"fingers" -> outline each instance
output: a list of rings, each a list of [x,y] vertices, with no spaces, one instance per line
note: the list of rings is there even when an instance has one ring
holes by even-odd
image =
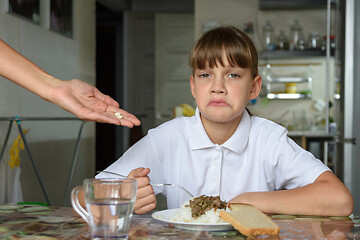
[[[131,128],[135,126],[139,126],[141,123],[136,117],[131,114],[128,115],[124,114],[122,119],[119,119],[119,118],[115,116],[115,112],[102,112],[96,111],[89,109],[83,109],[83,112],[78,112],[77,111],[76,116],[85,121],[94,121],[102,123],[109,123],[111,124],[123,126]],[[120,109],[118,109],[122,111],[124,110]],[[121,111],[116,111],[119,112]]]
[[[119,106],[118,102],[114,100],[114,99],[109,96],[102,93],[96,88],[95,88],[94,92],[94,96],[99,99],[103,102],[111,106],[113,106],[118,108]]]
[[[118,119],[115,115],[115,113],[119,113],[124,117],[121,119],[119,119],[120,125],[129,127],[138,126],[141,124],[140,120],[135,116],[133,114],[129,113],[126,111],[117,107],[112,106],[108,106],[108,107],[106,110],[107,113],[113,114],[113,116],[117,119]]]
[[[137,196],[137,200],[136,200],[134,208],[134,212],[137,214],[144,214],[155,209],[156,205],[156,198],[154,193],[153,191],[148,195],[146,196],[141,198]]]
[[[125,126],[131,128],[134,126],[138,126],[142,123],[134,115],[124,110],[119,108],[119,103],[109,96],[102,93],[96,88],[79,80],[72,80],[76,82],[75,83],[80,81],[81,84],[86,84],[88,89],[86,94],[84,95],[88,97],[79,98],[79,100],[83,106],[82,110],[84,111],[82,119],[90,121],[95,121],[103,123],[108,123]],[[119,112],[124,117],[121,119],[117,118],[114,114]]]
[[[150,184],[150,180],[148,176],[147,175],[149,174],[150,170],[149,168],[138,168],[133,170],[132,170],[128,176],[129,177],[134,178],[137,180],[138,184],[137,195],[134,210],[136,214],[143,214],[152,210],[156,207],[156,199],[155,194],[151,185]]]
[[[118,112],[122,115],[127,118],[132,118],[137,119],[136,116],[118,107],[113,106],[109,105],[110,106],[107,106],[106,112],[110,113],[114,113]]]
[[[147,176],[150,171],[150,169],[149,168],[145,168],[141,167],[139,168],[134,169],[129,173],[128,177],[133,178],[143,177],[147,177],[148,180],[148,177]],[[138,185],[139,187],[139,182]]]
[[[132,114],[118,107],[119,106],[107,105],[106,103],[98,101],[96,105],[92,105],[95,113],[98,113],[98,117],[99,119],[95,121],[106,123],[111,123],[117,125],[125,126],[131,128],[134,126],[139,126],[141,123],[139,119],[135,116]],[[120,119],[114,114],[119,113],[124,117]],[[109,97],[105,99],[112,99]]]

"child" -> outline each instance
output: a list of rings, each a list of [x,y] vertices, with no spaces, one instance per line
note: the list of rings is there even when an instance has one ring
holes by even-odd
[[[287,130],[271,121],[251,115],[245,108],[249,99],[254,99],[258,96],[262,81],[257,69],[258,59],[256,48],[248,36],[234,27],[221,27],[205,33],[199,40],[192,51],[190,61],[193,72],[190,79],[191,91],[197,103],[196,115],[192,117],[182,117],[171,120],[148,132],[146,136],[129,149],[126,153],[106,170],[129,176],[138,179],[138,190],[134,213],[142,214],[152,210],[156,207],[155,193],[161,192],[166,195],[169,208],[179,208],[186,199],[186,193],[174,188],[155,189],[148,183],[173,183],[184,187],[194,195],[220,196],[222,200],[252,204],[264,212],[270,213],[312,215],[330,215],[345,216],[351,214],[353,209],[353,200],[351,194],[338,178],[319,160],[315,159],[313,155],[295,144],[287,135]],[[96,177],[100,178],[113,176],[102,173]]]

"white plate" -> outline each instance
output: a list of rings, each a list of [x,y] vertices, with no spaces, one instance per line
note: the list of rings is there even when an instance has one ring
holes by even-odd
[[[234,228],[228,223],[199,223],[181,222],[170,220],[171,218],[179,209],[167,209],[169,210],[164,210],[153,213],[152,216],[154,219],[171,224],[175,227],[182,229],[191,230],[216,231],[221,231],[230,230]]]

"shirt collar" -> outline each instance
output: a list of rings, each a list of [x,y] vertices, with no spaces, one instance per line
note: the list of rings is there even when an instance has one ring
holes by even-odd
[[[192,150],[200,149],[205,148],[209,148],[215,146],[215,145],[209,138],[205,130],[200,117],[200,113],[198,108],[196,108],[196,112],[193,121],[193,128],[190,129],[189,137],[190,142],[190,146]]]
[[[251,126],[251,120],[247,110],[244,110],[242,118],[236,130],[232,136],[223,144],[221,146],[239,154],[243,152],[248,142],[249,135]],[[207,148],[214,147],[218,144],[214,144],[209,138],[205,130],[200,117],[200,113],[198,108],[196,108],[196,112],[192,122],[193,126],[190,130],[189,138],[190,142],[190,146],[192,150]]]
[[[222,146],[230,150],[239,154],[243,152],[248,143],[250,133],[251,125],[251,118],[247,110],[245,109],[242,116],[241,120],[235,132],[234,133]]]

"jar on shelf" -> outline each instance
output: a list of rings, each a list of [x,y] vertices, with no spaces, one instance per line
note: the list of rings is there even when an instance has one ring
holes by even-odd
[[[270,21],[271,20],[267,20],[265,25],[263,27],[263,39],[265,50],[275,50],[275,44],[274,33],[274,29]]]
[[[290,40],[295,46],[298,45],[299,37],[301,37],[303,30],[302,32],[302,27],[297,19],[295,19],[293,24],[291,25],[290,30]]]
[[[309,34],[309,38],[308,43],[309,49],[311,49],[315,50],[320,49],[320,45],[321,45],[320,41],[320,37],[319,33],[315,32],[313,32]]]
[[[298,39],[296,44],[295,45],[295,50],[305,50],[306,48],[307,43],[306,43],[304,35],[301,31],[298,36]]]
[[[297,87],[296,83],[286,83],[285,86],[285,93],[289,93],[292,94],[297,93]]]
[[[280,50],[288,50],[289,48],[289,43],[287,38],[283,30],[280,30],[279,35],[278,34],[277,39],[276,48]]]

